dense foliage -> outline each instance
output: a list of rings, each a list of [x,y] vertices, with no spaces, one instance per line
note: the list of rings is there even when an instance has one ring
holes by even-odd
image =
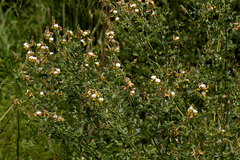
[[[0,80],[0,104],[1,110],[0,123],[0,159],[53,159],[195,159],[239,159],[239,67],[238,61],[239,31],[239,0],[188,1],[178,0],[162,0],[158,1],[144,0],[117,1],[113,0],[89,1],[65,0],[60,2],[35,0],[0,2]]]
[[[239,26],[237,14],[233,11],[234,4],[220,1],[207,2],[191,1],[183,4],[179,2],[179,9],[177,14],[169,9],[169,3],[164,1],[158,6],[152,1],[144,0],[126,2],[122,1],[116,2],[103,1],[102,5],[110,6],[110,18],[107,13],[104,17],[104,23],[109,27],[105,34],[105,43],[96,44],[90,30],[82,30],[79,26],[75,32],[68,30],[62,33],[62,29],[53,18],[51,28],[45,30],[44,35],[45,40],[38,42],[31,41],[23,44],[26,51],[26,60],[21,66],[21,79],[26,88],[26,100],[20,102],[26,114],[32,119],[29,123],[39,125],[48,136],[62,139],[68,152],[73,153],[68,156],[90,159],[195,159],[203,158],[208,159],[218,158],[223,159],[234,159],[239,158],[239,140],[238,136],[239,122],[239,75],[236,54],[238,31]]]
[[[19,156],[19,159],[46,159],[51,158],[64,157],[65,152],[62,152],[63,142],[57,139],[51,139],[41,132],[38,126],[33,124],[31,125],[25,123],[30,119],[26,115],[22,114],[22,110],[20,106],[20,112],[18,118],[18,106],[14,107],[11,107],[16,99],[20,99],[24,98],[25,89],[22,90],[20,75],[20,62],[23,62],[25,58],[25,53],[22,44],[32,38],[33,36],[36,41],[40,41],[43,35],[43,31],[47,26],[51,26],[51,17],[54,16],[63,27],[63,31],[69,28],[76,28],[78,24],[84,28],[90,28],[94,31],[94,35],[100,42],[102,38],[101,35],[102,26],[101,17],[101,8],[98,0],[92,1],[70,0],[58,1],[50,0],[46,1],[40,0],[10,0],[6,1],[2,0],[0,3],[0,80],[0,159],[15,159]]]

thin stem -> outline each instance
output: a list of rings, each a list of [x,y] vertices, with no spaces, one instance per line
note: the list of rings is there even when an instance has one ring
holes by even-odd
[[[17,120],[18,127],[18,131],[17,144],[17,159],[19,160],[19,146],[20,132],[20,125],[19,120],[20,122],[19,118],[20,120],[20,113],[19,109],[20,111],[20,106],[17,112],[18,112],[17,114],[19,115],[17,116],[18,122]]]
[[[37,9],[37,4],[36,0],[35,1],[36,10],[37,14],[38,20],[40,32],[41,40],[43,40],[43,35],[42,34],[43,32],[42,31],[41,24],[39,16],[38,7]]]
[[[63,0],[63,5],[62,16],[63,14],[62,19],[63,23],[63,27],[62,30],[63,28],[63,33],[65,33],[65,0]]]

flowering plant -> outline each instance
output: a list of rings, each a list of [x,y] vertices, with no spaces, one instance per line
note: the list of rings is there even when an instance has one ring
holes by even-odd
[[[232,15],[230,4],[218,3],[211,8],[210,4],[203,2],[195,3],[195,10],[187,9],[180,4],[184,20],[172,21],[173,13],[168,9],[168,4],[162,4],[164,7],[157,7],[153,1],[130,1],[126,3],[122,0],[118,2],[103,1],[102,4],[110,6],[113,20],[105,18],[108,29],[105,34],[107,48],[103,48],[106,55],[100,55],[103,45],[94,45],[94,39],[90,39],[91,30],[84,31],[78,27],[76,32],[68,31],[61,37],[61,27],[54,22],[50,30],[46,28],[45,35],[45,41],[37,44],[32,40],[28,43],[24,43],[24,47],[27,51],[26,60],[21,66],[22,78],[26,87],[26,99],[24,103],[26,114],[36,119],[49,136],[57,137],[64,140],[75,156],[97,159],[103,158],[110,159],[158,159],[162,158],[187,159],[203,157],[210,159],[214,157],[222,158],[227,156],[240,157],[235,154],[239,152],[238,124],[239,100],[237,96],[239,89],[232,87],[240,85],[234,80],[239,78],[237,63],[234,58],[227,53],[233,53],[236,46],[228,41],[238,33],[227,23],[228,19],[227,14],[232,16],[231,21],[236,20]],[[186,28],[189,24],[193,25],[193,29]],[[207,32],[205,38],[201,37],[203,32]],[[218,36],[212,30],[219,30]],[[203,40],[202,47],[197,43]],[[182,30],[181,26],[191,31]],[[219,25],[224,22],[227,26]],[[201,21],[202,27],[198,26]]]

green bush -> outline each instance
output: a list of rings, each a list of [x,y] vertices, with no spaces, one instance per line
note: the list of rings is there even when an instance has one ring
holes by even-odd
[[[81,27],[90,27],[93,31],[93,35],[99,40],[101,40],[100,34],[102,29],[100,18],[101,18],[101,9],[98,0],[90,1],[71,0],[57,1],[51,0],[47,1],[37,0],[21,0],[17,1],[0,1],[0,81],[0,129],[0,159],[16,159],[17,157],[20,159],[48,159],[62,157],[65,155],[62,151],[63,142],[61,140],[49,139],[44,133],[40,132],[37,125],[33,124],[28,124],[28,117],[20,113],[20,118],[18,118],[18,106],[12,108],[12,99],[20,99],[25,96],[21,88],[20,80],[20,67],[19,63],[25,56],[22,45],[27,39],[28,43],[32,36],[36,41],[40,41],[43,35],[43,30],[47,26],[51,26],[51,17],[54,16],[63,27],[63,30],[67,30],[68,27],[73,28],[79,23]]]
[[[21,77],[23,84],[26,88],[26,99],[20,103],[25,113],[31,117],[30,123],[38,124],[48,136],[61,139],[64,143],[69,158],[78,157],[89,159],[224,159],[238,159],[240,146],[238,134],[239,114],[239,99],[238,64],[235,55],[238,44],[238,18],[234,10],[234,3],[218,1],[211,2],[197,1],[179,2],[178,14],[170,9],[169,3],[160,3],[161,7],[156,6],[153,1],[146,1],[115,2],[103,1],[103,5],[108,5],[111,9],[111,17],[106,14],[103,19],[108,28],[105,34],[106,43],[97,45],[89,30],[83,30],[78,26],[76,33],[68,30],[62,34],[62,28],[53,20],[51,29],[46,29],[44,33],[45,40],[38,42],[31,41],[22,45],[26,50],[26,61],[21,65]]]

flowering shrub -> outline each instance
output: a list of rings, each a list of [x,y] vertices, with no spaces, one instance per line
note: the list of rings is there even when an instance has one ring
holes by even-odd
[[[105,14],[105,22],[108,26],[106,33],[106,52],[103,63],[101,56],[102,45],[94,46],[94,39],[90,39],[91,31],[78,28],[76,32],[68,31],[61,36],[61,27],[53,21],[52,27],[44,32],[45,41],[36,43],[32,40],[22,46],[27,50],[25,63],[21,65],[21,76],[26,87],[26,101],[21,102],[30,118],[38,122],[41,127],[49,136],[63,139],[66,146],[73,152],[72,156],[83,157],[90,159],[196,159],[204,158],[209,159],[228,157],[239,158],[239,140],[238,136],[239,112],[239,79],[237,59],[234,55],[236,46],[233,41],[238,35],[238,22],[235,27],[233,23],[238,21],[232,10],[231,3],[213,2],[215,3],[194,2],[194,8],[188,9],[180,4],[182,19],[172,20],[173,12],[167,9],[167,3],[158,8],[152,0],[126,2],[122,1],[116,2],[102,1],[103,5],[108,5],[111,9],[112,18],[108,19]]]

